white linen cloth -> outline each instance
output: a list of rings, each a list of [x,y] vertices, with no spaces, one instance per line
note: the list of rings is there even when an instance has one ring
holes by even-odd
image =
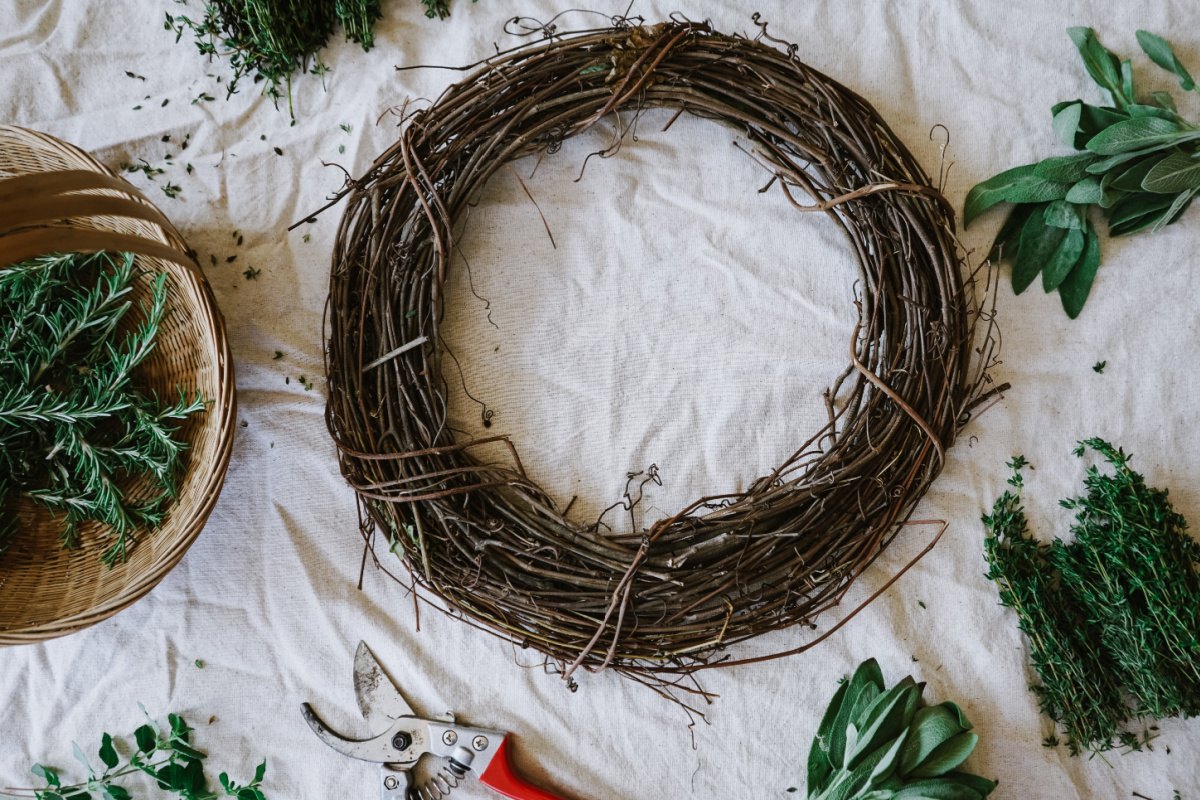
[[[138,700],[161,719],[170,710],[187,716],[215,771],[245,780],[264,756],[269,798],[373,798],[376,768],[345,759],[314,739],[298,710],[308,700],[337,728],[367,734],[352,697],[351,657],[364,638],[421,709],[515,732],[517,763],[531,778],[572,798],[783,798],[803,784],[807,748],[838,677],[874,655],[890,685],[908,673],[928,683],[926,699],[959,701],[982,737],[966,768],[1001,781],[995,798],[1194,797],[1200,790],[1200,721],[1164,720],[1152,752],[1089,760],[1040,746],[1051,729],[1026,687],[1033,677],[1015,620],[984,576],[980,516],[1004,489],[1011,455],[1028,456],[1027,507],[1038,536],[1064,533],[1070,517],[1056,502],[1079,492],[1086,463],[1070,455],[1076,441],[1097,434],[1127,448],[1152,485],[1170,487],[1179,511],[1200,523],[1196,253],[1200,213],[1159,234],[1103,243],[1103,264],[1083,316],[1072,322],[1037,286],[1014,298],[1005,274],[998,301],[1004,360],[995,377],[1014,383],[1004,400],[969,425],[914,519],[947,519],[950,528],[934,551],[839,633],[801,657],[702,675],[702,686],[720,696],[692,726],[681,709],[615,674],[581,675],[576,694],[540,668],[540,659],[422,606],[418,633],[410,597],[371,567],[357,590],[361,552],[353,494],[342,481],[323,421],[322,314],[338,206],[292,234],[285,232],[343,182],[335,161],[357,175],[398,135],[391,107],[436,95],[462,73],[443,70],[394,71],[395,64],[465,65],[516,43],[502,27],[516,13],[546,20],[576,4],[549,0],[454,2],[450,21],[425,20],[417,0],[389,0],[373,52],[335,40],[322,55],[332,73],[294,78],[295,125],[247,80],[232,101],[223,99],[229,69],[163,29],[163,13],[200,15],[199,0],[0,0],[0,120],[47,131],[93,152],[106,163],[174,160],[154,183],[133,175],[198,250],[228,324],[237,370],[241,422],[224,492],[208,526],[180,564],[148,597],[103,624],[54,642],[0,651],[0,786],[32,786],[35,760],[76,773],[70,740],[92,752],[103,731],[127,735],[141,723]],[[658,465],[664,485],[650,487],[645,519],[671,513],[699,495],[742,487],[781,460],[824,421],[820,393],[847,363],[855,272],[848,245],[825,217],[796,214],[758,168],[733,146],[737,131],[685,115],[663,134],[667,112],[652,112],[612,158],[583,160],[612,139],[610,122],[544,160],[515,163],[554,237],[507,169],[488,188],[462,242],[481,302],[456,269],[445,329],[472,393],[497,411],[491,432],[512,433],[528,471],[584,518],[619,499],[626,473]],[[942,124],[950,131],[948,196],[958,209],[969,186],[1003,169],[1065,151],[1050,133],[1050,105],[1077,97],[1102,102],[1064,29],[1091,24],[1109,47],[1130,58],[1144,90],[1180,90],[1137,49],[1133,31],[1144,27],[1172,40],[1185,63],[1200,72],[1195,3],[1007,2],[692,2],[638,0],[632,11],[656,22],[676,10],[728,32],[756,33],[750,12],[760,10],[776,36],[799,43],[799,57],[869,99],[933,175],[938,173]],[[937,528],[912,526],[821,628],[848,612],[921,548]],[[740,657],[793,647],[814,634],[793,629],[735,649]],[[992,211],[962,236],[978,261],[1002,220]],[[453,411],[461,425],[479,431],[478,408],[457,394]],[[597,15],[566,13],[559,29],[604,25]],[[455,797],[495,796],[470,782]],[[1185,117],[1200,116],[1194,96],[1180,101]],[[183,188],[177,201],[157,188],[169,181]]]

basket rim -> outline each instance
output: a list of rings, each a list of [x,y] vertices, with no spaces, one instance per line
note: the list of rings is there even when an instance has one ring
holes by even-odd
[[[206,337],[199,345],[212,355],[218,388],[204,426],[216,430],[216,447],[213,459],[195,464],[188,469],[202,468],[208,471],[196,493],[202,499],[184,522],[171,545],[158,553],[145,569],[130,578],[122,591],[108,599],[54,620],[31,623],[18,622],[7,628],[0,627],[0,646],[35,643],[77,632],[109,618],[148,594],[179,562],[203,529],[220,495],[231,456],[237,409],[233,360],[224,320],[209,282],[190,252],[182,235],[168,220],[166,225],[155,223],[164,244],[183,255],[177,261],[182,269],[171,274]],[[84,165],[92,171],[126,184],[125,193],[157,211],[157,207],[126,181],[85,150],[45,133],[14,125],[0,124],[0,135],[22,139],[30,149],[61,154]]]

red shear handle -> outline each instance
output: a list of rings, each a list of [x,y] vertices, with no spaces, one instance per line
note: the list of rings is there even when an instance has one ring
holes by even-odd
[[[504,737],[500,743],[489,765],[479,777],[480,782],[513,800],[565,800],[559,796],[548,792],[528,783],[516,772],[511,761],[508,746],[508,737]]]

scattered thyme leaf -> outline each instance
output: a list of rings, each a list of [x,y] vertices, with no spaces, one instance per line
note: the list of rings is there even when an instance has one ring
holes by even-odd
[[[310,234],[304,234],[302,238],[303,243],[308,243],[310,240]]]
[[[225,263],[232,263],[237,259],[237,255],[236,254],[230,256],[225,259]]]
[[[134,73],[130,71],[126,71],[125,74],[130,78],[145,81],[146,79],[145,77]]]
[[[1106,361],[1098,361],[1092,368],[1095,373],[1101,374],[1103,373],[1107,363]]]
[[[339,154],[344,154],[345,150],[345,146],[344,145],[340,145],[339,144],[338,149]]]
[[[281,148],[277,146],[273,148],[274,151],[277,156],[283,156],[283,152]]]
[[[202,660],[198,659],[197,658],[194,662],[195,666],[199,669],[203,669],[204,668],[204,664]]]
[[[351,132],[351,126],[346,124],[340,124],[339,127],[347,134]]]
[[[923,609],[927,609],[927,607],[924,602],[919,600],[918,605]]]
[[[186,171],[189,175],[193,173],[193,166],[189,163],[187,163],[186,167]]]
[[[281,360],[284,356],[283,352],[276,350],[273,357],[273,360]]]
[[[261,273],[261,269],[256,269],[252,267],[248,267],[243,273],[247,280],[256,280]]]
[[[405,319],[409,319],[416,315],[416,309],[411,309],[405,313]]]
[[[161,187],[166,196],[171,199],[177,199],[178,193],[182,191],[182,187],[168,182],[167,184]]]

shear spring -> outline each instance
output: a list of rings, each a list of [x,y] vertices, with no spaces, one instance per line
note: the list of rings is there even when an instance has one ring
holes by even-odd
[[[413,789],[410,793],[410,800],[439,800],[448,796],[452,790],[458,787],[461,775],[452,770],[449,766],[441,766],[439,770]]]

